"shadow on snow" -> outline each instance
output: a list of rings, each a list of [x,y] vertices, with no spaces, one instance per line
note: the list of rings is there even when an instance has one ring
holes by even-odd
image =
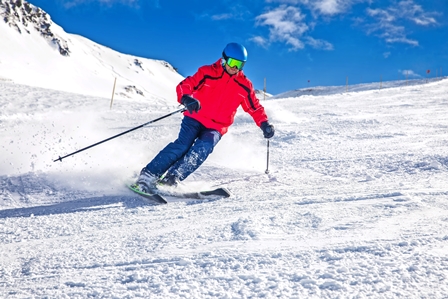
[[[111,206],[121,205],[129,209],[152,205],[152,204],[142,201],[141,199],[134,196],[104,196],[100,197],[85,198],[66,202],[64,202],[48,205],[7,209],[0,211],[0,218],[24,217],[39,216],[57,214],[63,214],[106,209],[111,208]]]

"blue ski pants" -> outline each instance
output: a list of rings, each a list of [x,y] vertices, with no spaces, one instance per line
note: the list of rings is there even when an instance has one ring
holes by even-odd
[[[185,179],[197,169],[207,158],[213,151],[214,148],[222,137],[218,131],[204,127],[200,122],[190,117],[184,116],[178,137],[175,141],[170,143],[162,150],[155,157],[144,169],[146,171],[157,177],[161,177],[166,172],[175,176],[181,181]]]

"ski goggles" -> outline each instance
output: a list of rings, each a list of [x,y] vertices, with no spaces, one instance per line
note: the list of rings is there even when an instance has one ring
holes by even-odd
[[[232,58],[229,57],[228,59],[227,57],[226,64],[230,66],[228,67],[234,68],[235,66],[238,70],[242,70],[242,69],[245,63],[246,62],[242,61]]]

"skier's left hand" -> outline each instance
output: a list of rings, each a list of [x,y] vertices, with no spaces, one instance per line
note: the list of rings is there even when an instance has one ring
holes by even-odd
[[[263,122],[262,122],[260,127],[262,130],[265,138],[269,139],[270,138],[274,136],[275,130],[273,125],[269,124],[269,122],[267,121]]]

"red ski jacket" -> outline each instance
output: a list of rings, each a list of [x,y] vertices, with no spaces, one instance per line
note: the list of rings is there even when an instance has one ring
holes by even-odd
[[[250,114],[258,126],[263,122],[268,120],[267,116],[263,107],[256,98],[252,83],[241,71],[232,76],[227,73],[221,63],[221,58],[213,64],[200,67],[195,74],[186,78],[177,85],[176,90],[179,104],[183,95],[190,95],[200,101],[201,107],[198,113],[191,114],[187,111],[183,114],[194,119],[195,119],[208,128],[217,130],[222,136],[228,131],[228,127],[234,122],[234,117],[240,105],[246,113]]]

